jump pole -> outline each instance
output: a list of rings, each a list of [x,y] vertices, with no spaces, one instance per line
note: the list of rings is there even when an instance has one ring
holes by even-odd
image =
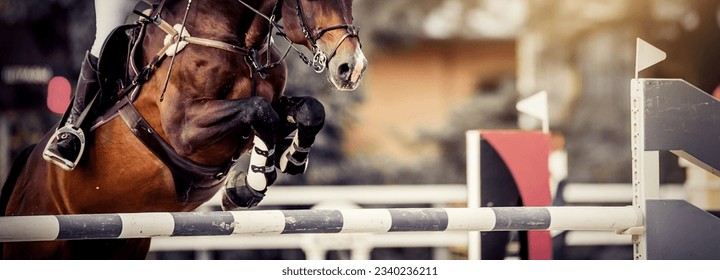
[[[643,225],[643,214],[635,207],[580,207],[510,207],[458,208],[407,208],[385,209],[363,209],[271,210],[261,210],[218,212],[189,212],[155,213],[52,215],[0,217],[0,242],[141,238],[181,236],[256,235],[272,235],[310,233],[370,233],[427,231],[505,231],[528,230],[591,230],[620,231]]]

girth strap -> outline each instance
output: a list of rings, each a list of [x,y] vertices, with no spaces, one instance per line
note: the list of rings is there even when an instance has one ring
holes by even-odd
[[[217,191],[224,180],[228,166],[208,166],[195,163],[177,154],[173,148],[162,138],[158,135],[150,125],[140,114],[134,106],[129,100],[126,95],[123,99],[124,106],[119,109],[120,115],[131,130],[146,147],[151,151],[169,168],[172,173],[175,185],[178,202],[183,203],[200,203],[205,202],[211,198]]]

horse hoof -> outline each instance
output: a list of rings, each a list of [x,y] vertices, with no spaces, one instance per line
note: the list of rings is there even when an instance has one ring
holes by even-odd
[[[307,164],[303,163],[302,165],[295,165],[291,163],[288,163],[288,164],[284,166],[281,168],[282,172],[291,175],[295,175],[304,174],[307,169]]]
[[[235,209],[239,207],[228,197],[228,193],[229,189],[225,189],[227,190],[223,193],[221,207],[222,211],[230,211]]]
[[[249,187],[246,181],[247,179],[245,173],[241,173],[234,182],[240,182],[243,184],[239,186],[232,186],[226,185],[221,206],[224,211],[232,210],[238,208],[249,208],[257,206],[261,202],[265,195],[266,189],[259,191]]]

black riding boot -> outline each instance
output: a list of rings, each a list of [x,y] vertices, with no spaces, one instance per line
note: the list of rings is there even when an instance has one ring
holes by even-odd
[[[63,118],[65,120],[63,126],[57,129],[45,148],[43,155],[44,159],[53,163],[68,171],[73,170],[80,159],[84,150],[85,141],[85,137],[81,127],[87,114],[82,114],[85,110],[87,106],[92,106],[94,98],[99,92],[100,87],[98,80],[97,63],[98,59],[88,52],[85,57],[81,65],[81,71],[78,80],[72,106],[68,109]]]

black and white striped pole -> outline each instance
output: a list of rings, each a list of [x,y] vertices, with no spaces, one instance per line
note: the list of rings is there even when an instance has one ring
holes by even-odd
[[[623,207],[538,207],[456,208],[426,208],[315,210],[273,210],[213,212],[102,214],[27,216],[19,217],[0,217],[0,242],[135,238],[144,238],[164,236],[269,235],[311,233],[368,233],[430,231],[503,231],[526,230],[594,230],[619,231],[643,225],[642,214],[636,207]]]

